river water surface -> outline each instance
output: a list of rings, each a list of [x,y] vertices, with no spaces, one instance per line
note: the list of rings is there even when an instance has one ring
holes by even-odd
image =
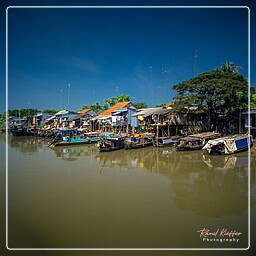
[[[47,143],[41,138],[29,137],[15,137],[9,136],[8,151],[9,155],[8,182],[8,245],[12,248],[190,248],[213,247],[248,247],[248,181],[247,152],[229,156],[207,156],[202,151],[186,152],[177,152],[170,148],[158,148],[150,147],[142,149],[128,150],[122,150],[100,153],[95,145],[89,145],[62,147],[52,149],[47,147]],[[242,232],[237,242],[203,241],[198,231],[204,228],[214,231],[225,228],[229,231],[234,230]],[[6,137],[2,136],[0,141],[1,153],[5,150]],[[252,187],[255,192],[255,170],[251,173]]]

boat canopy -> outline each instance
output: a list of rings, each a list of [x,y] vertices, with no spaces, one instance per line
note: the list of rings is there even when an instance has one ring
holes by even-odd
[[[213,140],[209,140],[205,146],[202,148],[205,150],[209,150],[214,146],[220,145],[223,144],[224,146],[225,153],[228,154],[233,153],[238,150],[242,148],[247,147],[251,144],[252,144],[252,136],[250,135],[243,135],[235,134],[237,135],[233,135],[219,138]]]
[[[202,133],[190,135],[187,137],[191,138],[200,139],[204,139],[210,137],[219,135],[219,133],[213,132],[204,132],[206,133]]]

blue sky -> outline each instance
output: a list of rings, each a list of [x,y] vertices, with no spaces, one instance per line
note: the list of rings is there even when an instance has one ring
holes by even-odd
[[[24,108],[28,107],[40,109],[51,108],[57,109],[68,108],[77,110],[84,104],[90,104],[118,94],[129,94],[134,101],[145,102],[151,105],[169,102],[176,93],[170,87],[177,83],[190,78],[197,74],[213,69],[227,60],[232,61],[243,68],[241,72],[247,76],[248,66],[247,52],[248,48],[247,33],[247,9],[29,9],[9,9],[9,108]],[[68,107],[68,83],[70,83],[70,102]],[[252,85],[256,80],[252,74]]]

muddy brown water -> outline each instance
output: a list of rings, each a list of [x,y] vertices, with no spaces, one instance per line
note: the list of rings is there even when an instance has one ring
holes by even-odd
[[[174,248],[231,247],[246,248],[248,243],[248,152],[227,156],[208,156],[201,151],[187,152],[177,152],[171,148],[160,148],[148,147],[143,149],[127,150],[100,153],[95,145],[88,145],[53,148],[48,148],[46,143],[42,138],[28,137],[15,137],[9,136],[8,145],[8,245],[12,248]],[[209,241],[203,240],[198,231],[205,228],[212,232],[219,230],[215,238],[219,238],[220,230],[240,232],[238,241]],[[252,159],[251,180],[252,208],[255,209],[255,159]],[[4,161],[6,138],[2,135],[0,139],[1,161]]]

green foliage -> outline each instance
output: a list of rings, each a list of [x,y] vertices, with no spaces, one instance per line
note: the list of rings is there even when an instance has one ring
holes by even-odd
[[[56,114],[59,110],[49,109],[45,109],[41,112],[47,114],[52,115]]]
[[[0,120],[0,129],[5,129],[5,122]]]
[[[250,106],[253,108],[256,108],[256,94],[251,94],[251,101],[250,104],[251,102]]]
[[[167,104],[162,103],[164,104],[158,104],[154,107],[162,107],[166,105]]]
[[[218,67],[217,68],[216,70],[224,72],[231,72],[238,73],[241,68],[242,67],[240,67],[236,65],[232,62],[226,61],[226,63],[222,64]]]
[[[233,71],[215,70],[203,73],[193,78],[175,85],[172,87],[179,93],[174,98],[176,101],[174,107],[175,111],[181,111],[188,112],[194,107],[196,113],[206,113],[212,122],[217,121],[221,116],[222,120],[229,119],[233,116],[236,116],[238,111],[242,109],[246,109],[248,100],[248,83],[246,78],[242,74]]]
[[[99,104],[101,103],[97,102],[94,104],[84,105],[83,104],[82,109],[90,109],[97,113],[98,112],[103,110],[103,107]]]
[[[128,95],[119,95],[117,96],[105,99],[104,102],[104,104],[102,105],[98,102],[94,103],[96,104],[83,105],[82,108],[83,109],[88,108],[96,112],[98,112],[104,110],[105,110],[119,102],[123,102],[130,101],[130,96]]]
[[[133,102],[133,103],[137,109],[146,108],[148,108],[148,105],[146,103],[142,102]]]
[[[110,107],[114,105],[119,102],[126,102],[130,101],[130,96],[128,95],[119,95],[117,96],[105,99],[104,101],[104,105],[106,108],[106,106]]]
[[[8,110],[8,114],[9,116],[20,117],[31,117],[39,112],[41,112],[36,109],[16,109],[12,110]],[[4,114],[5,116],[5,113]]]

